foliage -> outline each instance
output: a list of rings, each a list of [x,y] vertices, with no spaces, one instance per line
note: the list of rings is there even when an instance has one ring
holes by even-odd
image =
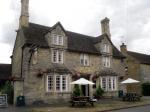
[[[6,82],[4,86],[2,87],[1,92],[3,94],[7,94],[8,102],[8,103],[13,104],[13,87],[10,82]]]
[[[81,91],[79,87],[79,85],[75,85],[74,87],[73,96],[80,96],[81,95]]]
[[[150,96],[150,83],[143,83],[142,86],[142,94],[145,96]]]
[[[97,99],[101,98],[104,93],[104,90],[99,86],[101,85],[99,85],[94,94],[94,95]]]

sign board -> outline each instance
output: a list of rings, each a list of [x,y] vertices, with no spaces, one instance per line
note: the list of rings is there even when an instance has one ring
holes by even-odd
[[[8,106],[7,99],[7,94],[0,94],[0,107],[7,107]]]

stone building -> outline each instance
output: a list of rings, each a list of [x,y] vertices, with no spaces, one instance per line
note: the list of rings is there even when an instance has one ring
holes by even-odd
[[[135,52],[128,51],[126,45],[124,43],[120,46],[121,50],[121,51],[126,58],[125,61],[127,69],[126,76],[127,77],[129,77],[140,81],[140,84],[132,85],[134,86],[129,88],[128,86],[128,89],[131,89],[137,91],[139,93],[141,93],[141,84],[146,82],[150,82],[150,55],[143,54]]]
[[[14,86],[14,100],[16,103],[16,97],[20,95],[24,95],[26,100],[26,104],[33,104],[37,102],[50,103],[58,102],[69,99],[73,88],[69,83],[79,78],[79,77],[83,77],[96,83],[96,86],[81,86],[81,89],[84,95],[88,95],[92,96],[94,92],[96,87],[101,86],[105,91],[105,96],[117,96],[118,90],[122,88],[119,84],[120,79],[125,75],[123,59],[125,58],[122,54],[113,44],[111,40],[109,25],[109,20],[110,19],[106,18],[101,21],[102,35],[95,37],[85,35],[73,32],[68,31],[64,29],[60,22],[56,23],[54,26],[50,27],[32,23],[29,22],[29,17],[28,8],[29,0],[21,0],[22,9],[21,7],[20,25],[18,30],[14,47],[13,51],[12,62],[12,74],[15,79]]]

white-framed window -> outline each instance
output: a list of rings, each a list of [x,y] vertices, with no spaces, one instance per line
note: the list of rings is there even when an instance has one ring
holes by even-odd
[[[110,67],[111,62],[111,58],[109,57],[102,57],[102,63],[104,67]]]
[[[89,61],[89,55],[85,54],[81,54],[80,57],[80,64],[84,66],[89,66],[90,62]]]
[[[116,91],[117,89],[117,76],[102,76],[101,78],[100,76],[101,88],[105,91]]]
[[[67,92],[68,90],[68,76],[66,75],[47,75],[47,92]]]
[[[102,52],[106,53],[110,53],[110,48],[109,44],[103,44],[102,47]]]
[[[63,63],[63,51],[59,50],[52,50],[52,62],[55,63]]]
[[[54,41],[52,41],[54,45],[63,45],[63,36],[55,34],[52,35],[53,40]]]

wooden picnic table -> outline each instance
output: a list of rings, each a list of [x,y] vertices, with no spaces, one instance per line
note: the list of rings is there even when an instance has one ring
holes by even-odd
[[[72,97],[70,102],[72,106],[75,106],[77,104],[79,106],[84,106],[88,103],[92,105],[90,106],[94,106],[94,102],[96,102],[96,99],[92,99],[88,96],[75,96],[73,97]]]
[[[126,93],[122,98],[123,101],[140,101],[141,96],[136,93]]]

